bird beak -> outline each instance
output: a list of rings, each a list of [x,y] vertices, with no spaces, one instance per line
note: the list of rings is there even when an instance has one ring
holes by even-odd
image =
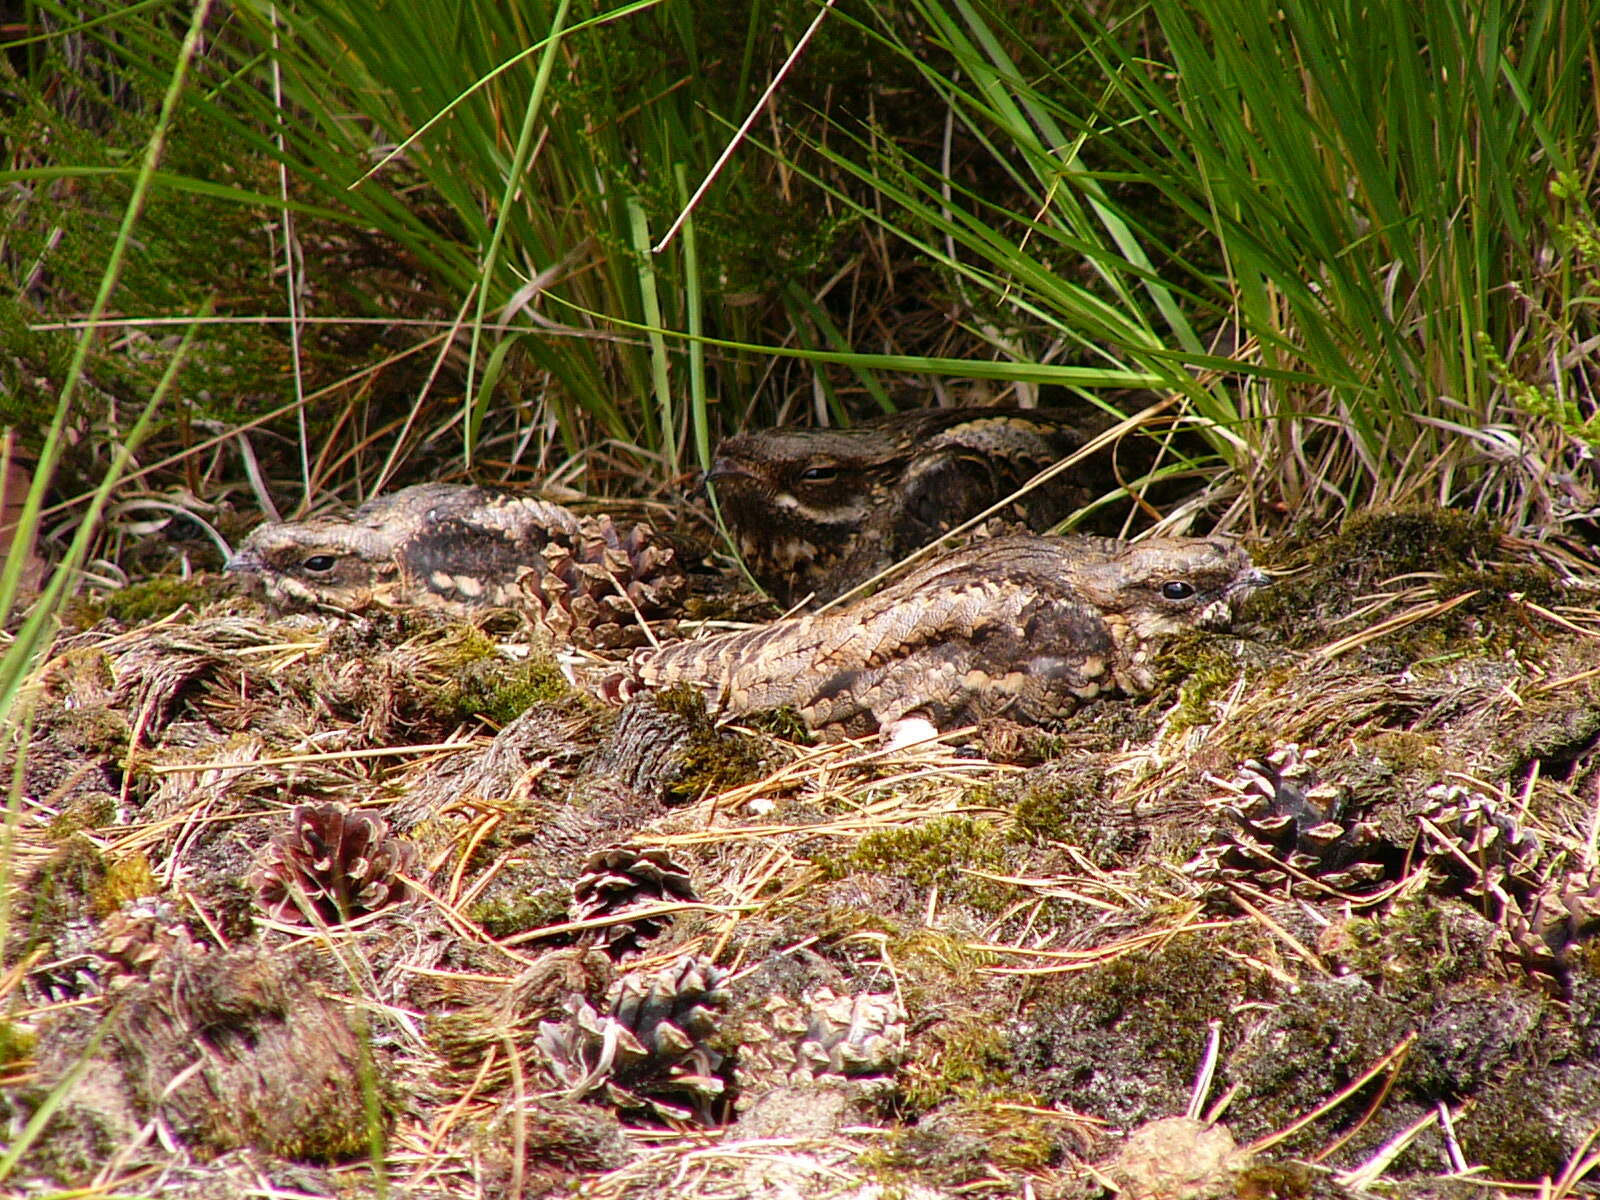
[[[1252,591],[1269,585],[1273,582],[1271,576],[1259,568],[1253,568],[1240,579],[1237,586],[1240,591]]]
[[[708,485],[720,479],[737,477],[754,478],[754,474],[735,459],[724,457],[717,457],[708,470],[702,474],[695,489],[689,495],[690,499],[705,497]]]
[[[705,474],[702,483],[710,483],[722,478],[737,477],[754,478],[754,474],[737,460],[725,457],[716,458],[711,467]]]
[[[258,573],[263,571],[266,565],[263,559],[253,551],[246,549],[241,549],[226,560],[223,568],[225,572],[246,573]]]

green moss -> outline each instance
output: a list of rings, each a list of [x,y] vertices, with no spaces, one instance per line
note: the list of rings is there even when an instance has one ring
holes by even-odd
[[[883,830],[866,835],[839,861],[845,873],[856,870],[891,872],[918,888],[954,884],[960,877],[958,867],[982,866],[994,871],[1003,865],[993,824],[964,816],[942,816],[919,824]]]
[[[926,1180],[955,1186],[972,1181],[995,1168],[1014,1171],[1037,1171],[1060,1161],[1064,1149],[1062,1135],[1069,1118],[1039,1108],[1036,1096],[998,1091],[973,1100],[953,1100],[881,1145],[880,1156],[870,1164],[893,1170],[918,1172]]]
[[[169,615],[186,605],[197,608],[232,593],[232,586],[217,577],[200,575],[185,579],[163,576],[153,578],[105,593],[100,603],[105,615],[127,625],[140,625]]]
[[[687,683],[680,683],[658,690],[655,694],[655,704],[663,712],[694,724],[698,724],[709,720],[703,693]]]
[[[446,719],[461,720],[482,717],[497,725],[506,725],[535,704],[571,697],[574,693],[556,662],[547,656],[535,656],[521,663],[514,663],[495,654],[491,643],[487,654],[474,653],[476,648],[470,638],[463,638],[459,647],[459,663],[448,683],[436,690],[432,698],[433,705]]]
[[[468,909],[467,915],[493,937],[501,938],[559,923],[567,919],[571,893],[568,887],[561,884],[518,893],[510,889],[479,901]]]
[[[1482,1164],[1491,1177],[1516,1181],[1531,1181],[1558,1176],[1577,1148],[1564,1139],[1561,1118],[1586,1112],[1582,1125],[1592,1126],[1600,1099],[1591,1088],[1588,1095],[1571,1095],[1560,1073],[1531,1066],[1515,1066],[1499,1086],[1477,1097],[1475,1104],[1458,1119],[1456,1132],[1472,1162]]]
[[[91,889],[90,900],[96,913],[104,917],[118,910],[128,901],[157,894],[160,890],[160,885],[143,852],[137,852],[127,857],[107,864],[102,879]]]
[[[1229,944],[1237,940],[1226,936],[1214,939],[1196,933],[1177,936],[1159,950],[1124,955],[1088,977],[1081,995],[1101,1018],[1117,1019],[1137,1012],[1164,1030],[1163,1036],[1182,1043],[1207,1028],[1225,997],[1241,998],[1250,993],[1253,980],[1239,964],[1236,954],[1252,952],[1256,947]],[[1186,1058],[1196,1051],[1194,1043],[1175,1050]],[[1236,953],[1223,952],[1225,945]]]
[[[1495,563],[1502,557],[1497,530],[1483,517],[1451,509],[1412,506],[1355,514],[1332,538],[1315,531],[1285,540],[1262,555],[1263,564],[1285,574],[1276,584],[1251,596],[1241,608],[1242,619],[1269,623],[1293,645],[1312,645],[1336,635],[1332,622],[1355,607],[1356,598],[1394,577],[1415,574],[1439,577],[1433,589],[1440,600],[1478,589],[1484,594],[1447,614],[1395,631],[1361,652],[1380,655],[1381,664],[1392,660],[1396,669],[1459,652],[1478,644],[1483,635],[1483,614],[1496,608],[1508,590],[1525,590],[1543,577],[1539,590],[1549,587],[1548,573],[1536,567],[1519,567],[1510,572]]]
[[[1169,737],[1176,739],[1195,727],[1216,724],[1218,715],[1218,703],[1235,687],[1243,669],[1242,664],[1219,645],[1215,638],[1204,634],[1190,634],[1174,641],[1163,652],[1161,658],[1162,681],[1169,684],[1178,681],[1178,693],[1169,724]]]
[[[115,820],[116,804],[113,798],[102,793],[93,793],[71,800],[45,828],[45,838],[52,843],[61,844],[74,835],[84,831],[104,828]]]
[[[1571,593],[1564,588],[1555,572],[1539,564],[1523,561],[1490,563],[1483,565],[1464,563],[1453,566],[1445,571],[1440,591],[1449,594],[1474,588],[1482,589],[1498,597],[1520,595],[1542,605],[1567,603]]]
[[[1271,994],[1263,976],[1242,964],[1267,953],[1254,931],[1236,930],[1183,933],[1161,946],[1124,955],[1099,967],[1029,981],[1007,1024],[1017,1087],[1040,1094],[1047,1104],[1062,1104],[1126,1128],[1183,1109],[1215,1020],[1222,1020],[1224,1062],[1240,1027],[1226,1019],[1241,1003]]]
[[[927,1030],[913,1041],[913,1055],[900,1072],[904,1102],[914,1112],[925,1112],[952,1098],[975,1099],[985,1094],[1011,1087],[1013,1079],[1012,1060],[1007,1038],[994,1021],[980,1014],[970,1014]]]
[[[758,712],[745,718],[743,723],[751,728],[788,742],[803,746],[813,746],[817,739],[794,708],[785,706],[779,708]]]
[[[759,743],[738,734],[709,730],[692,736],[677,754],[678,773],[664,789],[667,803],[689,803],[756,780],[764,772],[765,760]]]
[[[511,661],[501,658],[495,640],[480,627],[469,624],[452,624],[417,635],[428,640],[429,654],[446,670],[457,669],[487,660]]]
[[[1461,510],[1422,505],[1357,512],[1347,519],[1328,549],[1327,560],[1364,564],[1363,570],[1390,575],[1439,569],[1441,563],[1491,559],[1499,554],[1499,533],[1485,517]]]
[[[1568,951],[1568,965],[1574,971],[1593,977],[1600,977],[1600,939],[1591,938],[1577,944]]]
[[[1060,1157],[1060,1144],[1058,1136],[1059,1119],[1041,1112],[1028,1111],[1032,1097],[1024,1097],[1018,1102],[1002,1107],[992,1107],[981,1114],[978,1124],[988,1146],[991,1161],[1003,1169],[1022,1170],[1041,1169],[1054,1163]]]
[[[59,709],[51,714],[51,731],[60,743],[75,750],[85,759],[95,757],[122,757],[131,741],[131,727],[128,713],[120,708],[92,705],[81,709]]]
[[[348,1161],[369,1151],[373,1143],[370,1130],[364,1113],[351,1109],[326,1107],[293,1128],[282,1132],[277,1137],[262,1137],[260,1147],[265,1153],[286,1159],[316,1163],[336,1163]]]
[[[1330,928],[1323,936],[1323,951],[1334,965],[1362,977],[1388,995],[1400,997],[1432,994],[1447,986],[1482,976],[1492,928],[1461,905],[1441,902],[1435,897],[1414,893],[1369,916],[1348,919]]]
[[[9,1020],[0,1020],[0,1068],[8,1067],[16,1063],[23,1062],[32,1058],[38,1039],[36,1034]]]
[[[1099,867],[1120,866],[1147,834],[1128,812],[1121,814],[1122,820],[1107,811],[1106,797],[1112,792],[1103,768],[1087,763],[1068,768],[1022,790],[1012,805],[1009,838],[1022,843],[1057,843],[1074,846]]]
[[[1355,1080],[1415,1030],[1416,1016],[1404,1006],[1378,993],[1361,978],[1313,979],[1278,1004],[1253,1028],[1227,1062],[1225,1081],[1238,1089],[1230,1125],[1241,1139],[1253,1138],[1285,1125]],[[1385,1124],[1379,1123],[1365,1131],[1346,1151],[1346,1161],[1359,1161],[1385,1139]],[[1326,1140],[1327,1128],[1312,1126],[1287,1143],[1288,1153],[1299,1153]],[[1350,1101],[1354,1111],[1371,1101],[1383,1084],[1372,1080]],[[1417,1076],[1408,1062],[1401,1074],[1400,1095],[1408,1094]]]
[[[892,874],[918,890],[937,886],[946,897],[981,912],[993,912],[1015,896],[1006,886],[966,874],[964,869],[1004,874],[1006,835],[991,822],[954,815],[938,817],[920,824],[883,830],[866,835],[847,853],[839,857],[825,856],[814,860],[829,879],[839,879],[855,872]]]

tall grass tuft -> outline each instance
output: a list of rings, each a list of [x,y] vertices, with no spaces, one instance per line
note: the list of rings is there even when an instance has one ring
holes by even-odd
[[[1595,324],[1596,61],[1600,0],[1453,0],[1414,6],[1157,0],[1146,5],[907,0],[895,5],[825,7],[818,37],[674,238],[661,240],[820,10],[804,0],[739,5],[678,0],[534,0],[462,5],[430,0],[380,10],[348,0],[240,1],[213,23],[184,117],[209,129],[222,155],[284,165],[283,195],[216,175],[160,175],[156,183],[271,211],[274,222],[333,221],[378,235],[441,326],[413,336],[434,360],[407,413],[359,423],[334,415],[303,429],[295,468],[308,495],[341,471],[357,493],[456,453],[456,469],[543,475],[586,452],[631,491],[672,480],[706,459],[715,430],[743,425],[779,355],[804,359],[818,415],[894,405],[889,386],[958,375],[1005,380],[1024,394],[1048,384],[1155,387],[1182,395],[1181,422],[1199,431],[1220,463],[1211,503],[1224,520],[1326,514],[1425,495],[1491,506],[1521,522],[1560,520],[1595,504],[1583,459],[1598,386],[1582,365]],[[124,72],[162,79],[182,36],[163,6],[50,7],[65,29],[99,39]],[[409,315],[407,295],[377,295],[373,314]],[[890,299],[875,312],[854,303],[875,286]]]
[[[1570,468],[1586,454],[1573,434],[1596,409],[1595,374],[1574,369],[1574,352],[1596,332],[1597,266],[1573,231],[1600,166],[1594,77],[1600,5],[1591,0],[1499,0],[1380,6],[1300,0],[1154,0],[1135,23],[1058,0],[1053,22],[963,0],[912,0],[939,53],[885,20],[883,42],[919,65],[975,155],[960,167],[875,140],[822,151],[866,181],[880,204],[861,208],[946,269],[1000,353],[1043,361],[1059,355],[1152,371],[1182,390],[1258,515],[1340,513],[1352,504],[1424,498],[1490,504],[1524,520],[1577,514],[1596,500],[1592,486],[1553,496],[1539,477],[1546,455]]]
[[[187,337],[170,360],[159,385],[131,426],[79,522],[68,549],[0,653],[0,730],[9,744],[3,748],[11,766],[0,856],[0,948],[9,945],[12,892],[16,882],[13,866],[24,779],[23,771],[32,719],[25,692],[54,636],[56,613],[76,582],[76,572],[86,557],[103,508],[149,428],[158,406],[166,399],[188,346]],[[31,546],[38,528],[43,500],[60,454],[91,345],[105,318],[125,260],[134,245],[134,231],[154,179],[198,49],[210,4],[204,0],[195,7],[170,67],[163,99],[136,171],[131,192],[96,295],[61,386],[56,411],[45,436],[35,476],[11,536],[14,547]],[[98,1032],[77,1064],[62,1080],[0,1161],[0,1180],[8,1175],[91,1058]],[[8,626],[17,602],[24,555],[14,552],[0,568],[0,627]]]
[[[205,123],[225,154],[282,162],[289,178],[285,200],[216,179],[168,177],[162,183],[277,211],[278,219],[333,219],[377,234],[442,308],[459,314],[441,364],[426,386],[449,407],[462,467],[482,458],[495,470],[524,460],[552,429],[569,454],[605,441],[636,451],[633,460],[659,481],[685,471],[705,450],[708,405],[722,404],[735,425],[756,392],[761,364],[736,353],[692,352],[684,335],[694,329],[737,346],[782,342],[806,299],[783,285],[804,275],[826,248],[828,233],[773,209],[761,180],[778,168],[752,148],[716,177],[693,215],[698,240],[683,235],[653,249],[781,62],[804,4],[706,5],[683,0],[628,0],[606,5],[555,0],[463,5],[430,0],[375,10],[348,0],[243,1],[213,31],[203,69],[206,87],[189,98],[188,118]],[[85,22],[60,5],[56,19],[99,40],[127,72],[154,73],[175,54],[177,32],[156,12],[110,8]],[[430,465],[437,465],[439,427],[408,420],[384,475],[427,447]],[[339,456],[302,446],[305,465]]]

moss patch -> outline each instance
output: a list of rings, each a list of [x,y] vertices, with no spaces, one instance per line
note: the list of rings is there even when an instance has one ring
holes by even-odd
[[[513,887],[494,889],[493,894],[473,904],[467,911],[468,917],[493,937],[501,938],[559,923],[567,919],[571,895],[570,887],[563,884],[524,890]]]
[[[1458,903],[1444,902],[1424,894],[1414,894],[1386,909],[1367,916],[1349,918],[1325,929],[1317,948],[1336,969],[1360,976],[1387,995],[1402,998],[1433,994],[1442,988],[1479,977],[1495,935],[1492,923]]]
[[[674,754],[676,769],[665,790],[667,802],[675,804],[693,802],[760,778],[766,764],[765,752],[760,741],[730,730],[718,729],[708,715],[704,694],[685,683],[664,689],[656,694],[655,703],[664,712],[685,722],[688,730]]]
[[[1128,954],[1098,968],[1040,979],[1026,988],[1018,1017],[1011,1023],[1009,1038],[1016,1085],[1055,1103],[1126,1128],[1182,1110],[1210,1035],[1210,1022],[1225,1018],[1235,1005],[1263,990],[1259,981],[1223,948],[1239,942],[1239,935],[1195,934],[1181,934],[1160,948]]]
[[[964,869],[999,874],[1006,872],[1005,834],[991,822],[958,815],[938,817],[916,824],[866,834],[848,853],[838,857],[826,856],[816,861],[828,879],[838,879],[854,872],[891,874],[919,892],[938,886],[941,895],[985,913],[1005,904],[1012,893],[1003,885],[964,873]]]
[[[474,643],[464,639],[462,647],[463,660],[445,685],[435,691],[432,702],[443,715],[460,721],[479,716],[498,726],[506,725],[535,704],[563,699],[574,694],[556,661],[545,656],[535,656],[524,662],[512,662],[492,653],[473,655]]]
[[[70,801],[49,824],[46,833],[47,839],[60,845],[80,832],[100,829],[112,823],[116,815],[116,802],[112,797],[102,794],[92,794]]]
[[[1013,1061],[1004,1032],[989,1018],[976,1014],[934,1026],[919,1040],[915,1056],[902,1067],[902,1099],[913,1112],[924,1112],[952,1098],[976,1099],[984,1094],[1012,1087]]]
[[[160,885],[145,855],[140,851],[106,865],[103,878],[92,890],[91,898],[95,911],[103,917],[116,911],[129,901],[158,894]]]
[[[97,601],[103,615],[129,625],[141,624],[168,616],[186,605],[196,609],[233,593],[232,585],[216,576],[196,575],[186,579],[173,577],[156,577],[105,593]]]
[[[9,1020],[0,1020],[0,1069],[31,1059],[38,1041],[37,1034]]]
[[[1358,653],[1375,655],[1373,666],[1400,671],[1419,663],[1447,660],[1477,648],[1534,651],[1520,612],[1506,600],[1513,592],[1551,598],[1557,593],[1554,574],[1536,563],[1505,564],[1499,533],[1485,518],[1453,509],[1413,506],[1353,514],[1335,536],[1304,535],[1290,538],[1269,550],[1264,565],[1285,575],[1274,585],[1246,599],[1240,617],[1271,625],[1294,646],[1310,646],[1337,636],[1335,621],[1357,607],[1359,599],[1399,576],[1422,576],[1411,583],[1431,581],[1434,598],[1446,599],[1474,590],[1481,594],[1447,613],[1393,632]]]

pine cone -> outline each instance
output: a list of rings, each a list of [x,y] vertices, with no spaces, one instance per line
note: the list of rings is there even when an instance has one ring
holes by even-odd
[[[106,963],[102,974],[108,990],[116,991],[149,976],[152,966],[176,946],[186,952],[195,947],[186,928],[178,919],[173,905],[165,901],[138,903],[111,914],[102,922],[90,949]]]
[[[677,551],[642,523],[629,526],[623,534],[607,514],[574,518],[570,524],[551,531],[551,541],[540,550],[545,569],[528,592],[545,625],[558,641],[569,641],[581,647],[604,650],[645,645],[649,641],[640,621],[669,616],[678,610],[686,590],[686,579],[678,562]]]
[[[1573,946],[1600,933],[1600,870],[1590,869],[1567,872],[1552,880],[1525,904],[1508,904],[1500,918],[1502,933],[1499,950],[1506,961],[1545,981],[1553,992],[1565,993],[1568,982],[1567,961]]]
[[[896,998],[888,993],[865,993],[841,997],[825,986],[806,991],[799,1003],[776,993],[764,1004],[761,1018],[749,1022],[739,1048],[738,1078],[742,1091],[753,1092],[773,1087],[818,1083],[840,1087],[862,1098],[878,1096],[894,1088],[894,1072],[905,1054],[906,1014]]]
[[[342,805],[331,803],[318,806],[297,806],[293,812],[291,828],[274,836],[262,864],[252,876],[257,889],[257,903],[271,919],[292,924],[339,924],[410,898],[410,887],[400,876],[410,871],[416,862],[416,849],[403,839],[387,836],[387,822],[371,812],[346,810]]]
[[[721,1073],[723,1055],[708,1045],[727,1002],[720,985],[725,973],[702,959],[686,959],[657,973],[621,977],[608,991],[605,1015],[581,997],[573,997],[565,1005],[570,1017],[560,1022],[541,1022],[538,1043],[555,1075],[574,1099],[598,1093],[621,1110],[643,1110],[663,1120],[715,1123],[727,1082]]]
[[[637,849],[621,846],[598,851],[588,859],[583,873],[573,885],[572,918],[578,920],[617,915],[664,901],[693,901],[698,899],[687,871],[672,860],[663,848]],[[672,918],[663,916],[648,916],[590,931],[591,941],[616,962],[640,954],[644,943],[659,935]]]
[[[1302,756],[1298,745],[1286,745],[1263,758],[1245,761],[1227,792],[1213,803],[1239,827],[1219,831],[1217,844],[1205,849],[1189,869],[1199,877],[1224,881],[1241,880],[1268,887],[1285,884],[1293,891],[1299,883],[1297,875],[1310,876],[1339,891],[1368,892],[1389,873],[1385,852],[1390,849],[1370,825],[1347,814],[1344,794],[1338,787],[1321,781],[1311,761],[1314,753]]]
[[[1456,784],[1439,784],[1427,790],[1428,805],[1420,816],[1421,854],[1446,893],[1468,898],[1493,920],[1510,908],[1526,908],[1539,898],[1544,882],[1539,868],[1543,853],[1539,838],[1499,811],[1493,799]]]

